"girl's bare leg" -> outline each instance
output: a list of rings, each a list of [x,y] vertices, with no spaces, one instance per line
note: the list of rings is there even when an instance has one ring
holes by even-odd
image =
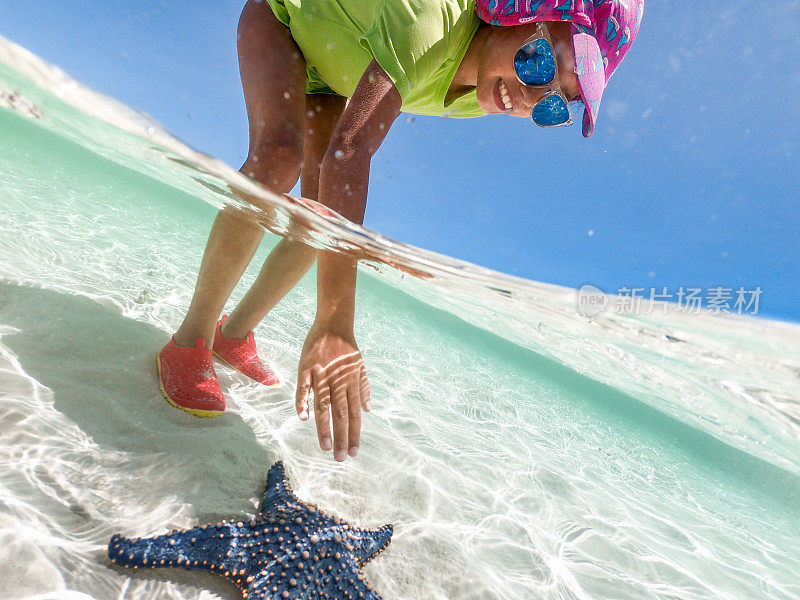
[[[278,193],[289,191],[297,181],[302,165],[305,110],[304,96],[306,76],[304,59],[286,26],[277,20],[267,3],[249,0],[244,8],[239,24],[239,53],[240,69],[248,115],[250,132],[249,157],[240,170]],[[212,228],[202,261],[195,291],[187,316],[174,337],[179,346],[194,347],[196,338],[204,336],[208,349],[212,345],[217,321],[226,301],[251,259],[263,235],[262,227],[233,208],[226,208],[219,213]]]
[[[256,281],[223,325],[224,336],[231,338],[244,338],[297,283],[313,264],[316,259],[316,250],[300,241],[284,238],[273,250],[266,260]],[[301,179],[301,191],[304,198],[317,199],[320,166],[339,118],[345,107],[346,99],[338,96],[317,94],[306,96],[306,111],[304,157]]]

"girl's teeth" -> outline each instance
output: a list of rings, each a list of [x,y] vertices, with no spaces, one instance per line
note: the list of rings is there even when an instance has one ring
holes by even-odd
[[[501,81],[500,86],[501,98],[506,109],[511,110],[513,106],[510,101],[510,97],[508,93],[504,83]]]

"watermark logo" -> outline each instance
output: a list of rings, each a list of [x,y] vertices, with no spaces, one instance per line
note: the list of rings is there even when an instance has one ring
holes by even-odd
[[[591,284],[586,284],[577,289],[576,302],[578,313],[584,316],[592,316],[607,310],[614,313],[644,315],[656,313],[666,314],[671,311],[676,311],[686,314],[722,314],[757,315],[763,290],[760,286],[750,289],[741,286],[735,289],[730,287],[718,286],[703,288],[684,286],[670,289],[666,287],[652,288],[622,286],[614,292],[614,296],[608,295],[599,288]]]
[[[590,284],[585,284],[577,290],[577,304],[578,312],[584,316],[593,316],[605,310],[609,302],[609,298],[602,290],[595,286]]]

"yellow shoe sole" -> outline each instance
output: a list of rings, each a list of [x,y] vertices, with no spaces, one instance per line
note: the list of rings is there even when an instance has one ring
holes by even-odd
[[[195,416],[205,418],[217,417],[223,415],[224,411],[193,409],[185,407],[180,405],[170,398],[165,389],[163,383],[160,360],[160,350],[156,357],[159,385],[163,397],[173,406]]]

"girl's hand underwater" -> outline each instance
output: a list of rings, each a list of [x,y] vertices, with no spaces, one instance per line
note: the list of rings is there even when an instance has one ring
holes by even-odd
[[[363,360],[352,333],[343,335],[326,326],[314,324],[305,342],[299,364],[296,398],[296,410],[302,420],[309,419],[309,390],[314,392],[314,411],[320,447],[327,452],[333,447],[335,460],[344,461],[347,455],[356,456],[360,446],[361,410],[370,411],[370,388]],[[331,440],[330,420],[333,416],[333,444]]]

